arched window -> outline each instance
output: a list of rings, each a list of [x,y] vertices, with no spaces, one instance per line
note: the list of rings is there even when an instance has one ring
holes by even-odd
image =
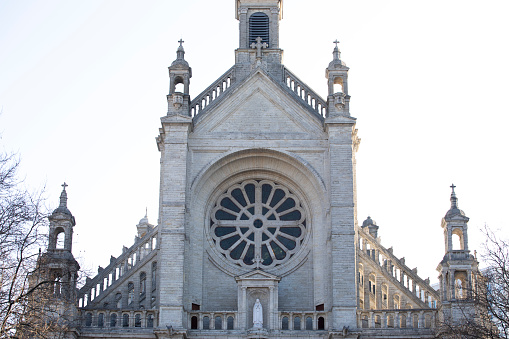
[[[319,317],[318,320],[318,330],[324,330],[325,328],[325,322],[323,317]]]
[[[289,328],[289,323],[288,316],[287,318],[286,316],[282,318],[282,330],[288,330]]]
[[[376,276],[374,274],[370,274],[369,277],[369,290],[374,296],[376,293]]]
[[[307,317],[306,320],[306,330],[313,330],[313,321],[311,317]]]
[[[141,316],[140,314],[136,314],[135,317],[135,327],[141,327]]]
[[[400,309],[400,299],[399,295],[394,295],[394,296],[393,300],[394,304],[393,308],[396,309]]]
[[[388,294],[389,294],[388,290],[388,286],[385,284],[383,284],[382,287],[382,308],[387,309],[388,307]]]
[[[146,273],[144,272],[143,271],[140,275],[140,300],[144,299],[146,294]]]
[[[99,313],[98,318],[98,327],[103,327],[104,325],[104,315],[103,313]]]
[[[154,318],[152,314],[148,314],[147,317],[147,323],[146,327],[151,328],[153,328],[154,324]]]
[[[300,317],[295,317],[294,320],[294,330],[300,330],[301,328],[301,321]]]
[[[157,285],[156,281],[157,275],[157,262],[153,262],[152,264],[151,281],[152,279],[151,285],[152,283],[152,289],[153,291],[156,290]]]
[[[249,19],[249,45],[256,42],[256,37],[262,37],[262,43],[266,43],[269,44],[269,17],[265,14],[261,12],[257,12],[252,14]]]
[[[210,320],[208,316],[204,316],[206,317],[203,317],[203,329],[209,329],[210,325]]]
[[[234,320],[232,316],[229,316],[227,319],[227,329],[229,330],[233,330],[234,326]]]
[[[112,313],[110,316],[110,327],[116,327],[117,321],[117,315],[116,313]]]
[[[191,319],[191,329],[198,329],[198,320],[197,316],[192,316]]]
[[[65,245],[65,233],[63,229],[62,228],[58,228],[55,232],[56,232],[56,249],[64,249]]]
[[[222,318],[220,316],[216,316],[215,319],[215,327],[213,328],[218,329],[220,329],[218,330],[222,329]]]
[[[134,284],[131,282],[129,282],[128,285],[128,305],[131,305],[133,303],[134,299]]]
[[[359,286],[363,287],[364,285],[364,272],[363,265],[361,264],[359,264],[358,279]]]
[[[115,297],[116,307],[117,309],[121,309],[122,307],[122,294],[120,293],[116,293]]]
[[[92,315],[91,313],[87,313],[86,316],[85,322],[85,326],[90,327],[92,324]]]
[[[122,326],[125,327],[129,327],[129,315],[127,314],[123,314],[122,322]]]

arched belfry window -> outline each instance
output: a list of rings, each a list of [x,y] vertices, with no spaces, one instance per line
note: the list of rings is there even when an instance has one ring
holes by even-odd
[[[261,12],[256,12],[250,16],[249,21],[249,45],[256,42],[257,37],[262,37],[262,43],[267,43],[269,46],[269,17],[265,14]]]

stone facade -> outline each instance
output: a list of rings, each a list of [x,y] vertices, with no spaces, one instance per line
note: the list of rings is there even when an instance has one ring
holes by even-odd
[[[453,287],[443,279],[442,293],[436,291],[400,258],[379,243],[377,224],[369,218],[360,226],[357,218],[355,156],[360,140],[349,110],[348,68],[341,59],[337,43],[326,72],[329,88],[326,101],[309,88],[282,64],[278,30],[282,0],[235,0],[240,36],[235,65],[191,101],[188,85],[193,72],[185,59],[181,40],[176,59],[169,68],[170,89],[167,114],[162,117],[157,143],[161,156],[159,225],[153,227],[145,217],[139,222],[137,240],[117,258],[111,257],[110,266],[100,269],[78,292],[79,336],[85,338],[281,338],[433,337],[443,301]],[[439,268],[445,278],[453,265],[461,265],[466,284],[477,264],[464,246],[460,263],[449,264],[445,257]],[[253,305],[258,298],[263,308],[263,328],[253,328]],[[463,222],[462,235],[466,245],[466,220],[445,219],[444,224]],[[445,226],[446,240],[454,233]],[[454,304],[454,298],[447,297],[447,305]]]

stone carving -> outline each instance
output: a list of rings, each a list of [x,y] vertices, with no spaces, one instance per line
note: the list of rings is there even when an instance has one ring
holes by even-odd
[[[264,328],[263,327],[263,309],[259,299],[256,299],[256,301],[253,307],[253,328],[258,329]]]

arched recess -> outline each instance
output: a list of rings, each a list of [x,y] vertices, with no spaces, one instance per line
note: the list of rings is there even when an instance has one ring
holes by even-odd
[[[63,228],[60,227],[55,230],[56,248],[57,249],[64,249],[65,247],[65,239],[66,237],[65,232]]]
[[[454,228],[452,232],[452,250],[464,250],[464,244],[463,233],[462,229],[458,228]]]
[[[204,253],[187,258],[193,261],[189,266],[203,267],[205,260],[209,260],[222,271],[231,276],[238,276],[250,271],[229,261],[215,250],[207,229],[210,225],[209,214],[220,195],[225,193],[231,186],[247,180],[269,180],[283,185],[296,195],[307,210],[308,216],[306,220],[309,236],[299,252],[294,255],[291,260],[278,266],[273,267],[267,272],[279,276],[284,276],[291,273],[311,258],[315,262],[328,262],[327,251],[313,249],[322,249],[327,243],[327,228],[328,220],[327,207],[329,203],[328,193],[323,179],[315,169],[305,160],[294,154],[266,149],[247,149],[223,155],[210,162],[192,179],[189,191],[190,196],[189,205],[189,230],[194,236],[190,240],[190,253]],[[316,293],[322,293],[321,300],[327,300],[325,282],[328,273],[319,269],[325,270],[326,265],[314,265],[314,281]],[[190,281],[202,281],[202,271],[193,271],[189,277]],[[201,296],[196,296],[199,301]]]

